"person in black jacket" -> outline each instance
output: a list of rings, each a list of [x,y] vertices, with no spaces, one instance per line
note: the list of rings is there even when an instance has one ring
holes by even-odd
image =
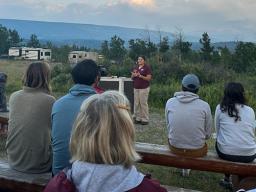
[[[7,107],[6,100],[5,91],[5,87],[7,80],[7,75],[5,73],[1,72],[0,73],[0,112],[8,112]]]

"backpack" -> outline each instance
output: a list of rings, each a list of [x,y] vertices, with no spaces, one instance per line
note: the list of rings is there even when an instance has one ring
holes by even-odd
[[[5,73],[1,72],[0,73],[0,82],[5,83],[6,83],[7,79],[7,75]]]
[[[144,178],[140,185],[139,185],[135,188],[128,191],[126,192],[168,192],[165,188],[160,186],[160,182],[159,181],[155,179],[151,179],[151,175],[149,174],[147,174]]]
[[[76,188],[72,180],[72,172],[71,170],[70,180],[67,176],[67,173],[69,169],[67,168],[66,168],[53,177],[48,183],[45,188],[43,192],[76,192]]]

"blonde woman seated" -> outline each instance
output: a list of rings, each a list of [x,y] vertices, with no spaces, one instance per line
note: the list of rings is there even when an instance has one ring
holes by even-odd
[[[50,68],[48,64],[40,62],[36,62],[29,65],[24,77],[22,90],[13,93],[10,97],[9,104],[10,112],[8,132],[6,145],[9,165],[15,170],[28,173],[38,173],[50,171],[52,163],[51,136],[50,138],[51,120],[51,111],[55,98],[51,94],[49,82],[50,80]]]
[[[73,130],[71,135],[70,148],[73,163],[72,165],[71,174],[72,180],[79,192],[119,192],[126,191],[133,192],[137,191],[168,192],[158,184],[156,184],[139,172],[133,164],[139,157],[134,148],[135,131],[130,112],[129,102],[125,96],[115,91],[108,91],[101,94],[94,95],[85,100],[81,107],[81,110],[75,122]]]

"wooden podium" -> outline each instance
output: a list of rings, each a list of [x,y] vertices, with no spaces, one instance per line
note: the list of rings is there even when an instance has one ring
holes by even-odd
[[[128,99],[129,99],[131,107],[131,113],[133,113],[134,98],[133,83],[132,79],[130,78],[122,77],[116,78],[118,77],[101,77],[101,79],[99,85],[101,87],[105,90],[117,90],[122,93],[125,94]]]

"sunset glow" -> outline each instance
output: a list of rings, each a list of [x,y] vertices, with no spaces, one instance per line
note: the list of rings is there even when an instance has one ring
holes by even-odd
[[[140,6],[153,7],[155,6],[155,2],[152,0],[130,0],[129,3],[136,6]]]

